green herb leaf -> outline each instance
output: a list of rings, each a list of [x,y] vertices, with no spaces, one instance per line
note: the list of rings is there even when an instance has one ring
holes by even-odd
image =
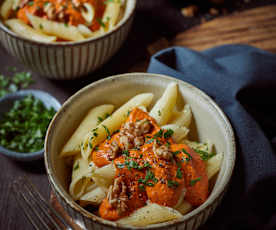
[[[168,181],[168,187],[173,188],[175,188],[179,186],[179,183],[177,181],[169,180]]]
[[[178,167],[177,169],[176,176],[177,178],[182,179],[183,175],[181,169],[181,167]]]
[[[164,138],[167,139],[171,137],[173,135],[174,131],[172,129],[168,129],[164,134]]]
[[[110,140],[111,138],[110,132],[108,128],[104,125],[102,125],[104,128],[107,134],[107,139]]]
[[[197,182],[201,180],[201,177],[199,177],[190,181],[190,186],[194,186]]]
[[[207,161],[208,160],[215,155],[215,153],[211,153],[209,154],[208,152],[197,149],[194,149],[194,151],[198,153],[200,156],[202,160]]]
[[[77,162],[77,165],[76,163],[73,169],[73,171],[77,170],[79,167],[79,162]]]

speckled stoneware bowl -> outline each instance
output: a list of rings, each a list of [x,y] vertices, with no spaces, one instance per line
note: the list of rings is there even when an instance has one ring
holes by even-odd
[[[45,43],[39,42],[24,38],[15,33],[10,30],[0,21],[0,38],[2,44],[11,55],[15,57],[33,71],[38,73],[42,76],[53,79],[61,80],[74,79],[84,76],[96,70],[110,59],[118,50],[126,39],[132,23],[136,4],[136,0],[127,0],[125,12],[123,17],[117,25],[110,31],[98,37],[88,39],[78,42],[67,42]],[[4,1],[0,0],[0,4]]]
[[[39,90],[22,90],[17,92],[9,94],[4,97],[0,99],[0,120],[2,119],[2,115],[7,112],[12,108],[15,101],[18,100],[22,99],[28,95],[31,94],[36,98],[37,98],[42,101],[46,108],[50,108],[52,107],[57,111],[61,106],[60,104],[54,97],[47,93]],[[21,153],[10,150],[0,146],[0,154],[2,154],[14,160],[21,161],[30,161],[37,160],[43,158],[44,154],[44,149],[42,149],[36,152],[26,153]]]
[[[78,224],[86,229],[124,229],[128,228],[133,229],[183,229],[187,230],[196,229],[205,222],[215,209],[220,202],[225,192],[231,176],[235,161],[235,143],[233,131],[227,118],[218,106],[213,102],[211,98],[201,91],[193,86],[189,84],[171,77],[156,74],[140,73],[131,73],[111,77],[92,83],[78,92],[67,100],[57,114],[51,123],[48,130],[45,145],[45,161],[50,183],[53,190],[59,201],[66,211]],[[160,97],[168,84],[173,81],[177,82],[179,86],[178,106],[182,107],[185,101],[190,104],[194,115],[194,123],[196,127],[199,140],[203,141],[208,139],[215,143],[217,152],[223,153],[224,157],[220,171],[212,191],[206,202],[178,220],[149,226],[142,228],[117,225],[115,222],[108,221],[90,213],[73,201],[68,192],[68,187],[72,168],[67,168],[63,159],[59,157],[61,149],[87,112],[92,107],[102,104],[110,103],[118,107],[135,95],[145,92],[151,92],[155,94],[154,103]]]

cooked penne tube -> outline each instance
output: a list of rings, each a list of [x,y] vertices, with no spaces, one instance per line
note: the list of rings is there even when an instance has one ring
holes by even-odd
[[[84,3],[83,6],[85,9],[82,10],[81,13],[86,22],[86,23],[89,27],[91,25],[95,15],[95,11],[93,6],[89,3]]]
[[[154,203],[151,203],[135,211],[127,217],[121,219],[116,222],[123,225],[128,225],[140,227],[146,226],[151,224],[160,223],[180,218],[182,217],[181,213],[180,213],[176,210],[175,209],[159,205]]]
[[[99,187],[97,186],[96,188],[89,192],[81,196],[79,200],[80,200],[80,204],[81,206],[85,206],[89,204],[95,205],[99,205],[106,196],[108,191],[107,189],[103,187]]]
[[[100,186],[108,187],[111,185],[116,174],[116,169],[113,163],[110,164],[97,169],[93,172],[92,177],[96,184]]]
[[[171,118],[169,122],[170,123],[175,124],[180,126],[184,126],[188,128],[189,128],[192,118],[192,113],[191,108],[189,104],[187,104],[183,107],[185,108],[180,112],[176,110],[174,110]]]
[[[177,84],[173,82],[174,83],[169,84],[164,92],[162,96],[156,103],[150,112],[150,114],[149,115],[155,119],[158,125],[162,126],[163,125],[167,124],[172,114],[172,111],[175,106],[177,97]]]
[[[109,117],[100,124],[97,127],[96,133],[96,137],[94,133],[90,133],[84,138],[83,143],[81,150],[81,151],[83,158],[87,159],[91,153],[94,147],[104,140],[114,132],[119,129],[122,123],[126,120],[127,116],[128,113],[134,108],[140,106],[146,106],[146,107],[151,103],[153,96],[153,94],[149,93],[143,93],[145,94],[140,94],[132,98],[118,109]]]
[[[54,36],[48,36],[40,32],[25,24],[25,23],[18,19],[10,19],[5,21],[5,24],[11,28],[11,30],[15,32],[23,37],[41,42],[52,42],[56,41],[56,37]]]
[[[185,140],[187,139],[183,140],[183,143],[187,144],[187,145],[193,149],[195,149],[203,151],[210,153],[211,153],[213,148],[213,144],[209,141],[202,143],[193,141]]]
[[[104,29],[106,31],[108,31],[114,28],[118,21],[118,20],[120,13],[120,9],[121,5],[120,1],[108,1],[106,5],[106,8],[103,17],[103,23],[105,26],[101,28]]]
[[[8,18],[10,15],[13,9],[14,0],[5,0],[2,5],[1,8],[1,17],[4,19],[8,19]]]
[[[189,133],[189,129],[187,129],[184,125],[183,127],[173,124],[170,124],[162,126],[162,129],[166,129],[166,130],[170,129],[174,131],[173,132],[172,138],[176,143],[180,143],[180,141],[184,139],[188,134]]]
[[[79,31],[83,36],[87,38],[99,36],[103,34],[104,33],[100,30],[93,32],[86,26],[82,24],[79,24],[81,25],[77,25],[79,26],[77,27]]]
[[[30,22],[35,29],[43,33],[56,36],[66,40],[75,41],[79,41],[84,39],[83,35],[80,33],[77,27],[63,23],[52,21],[27,13],[27,16]]]
[[[223,154],[219,153],[212,157],[207,161],[207,168],[206,166],[208,178],[210,180],[220,169],[223,157]]]
[[[80,153],[80,145],[82,140],[84,136],[92,130],[96,128],[99,123],[100,123],[110,115],[114,109],[114,105],[110,105],[106,104],[108,105],[101,105],[93,108],[89,110],[85,117],[81,122],[78,127],[74,132],[73,134],[64,146],[62,150],[60,155],[63,157],[73,155]]]
[[[183,215],[189,212],[193,209],[192,205],[188,202],[184,200],[180,205],[176,207],[177,212],[178,211]]]
[[[93,171],[96,168],[92,162],[92,164],[88,164],[87,160],[83,159],[79,154],[75,158],[73,166],[72,175],[72,179],[69,188],[70,195],[74,198],[72,199],[78,200],[83,194],[86,189],[86,187],[91,185],[91,175]]]

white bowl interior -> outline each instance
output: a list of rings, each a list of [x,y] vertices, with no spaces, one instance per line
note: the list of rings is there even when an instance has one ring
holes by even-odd
[[[142,73],[136,73],[134,74],[127,74],[111,77],[94,83],[84,88],[66,102],[54,119],[48,131],[48,137],[46,141],[46,162],[48,165],[48,171],[50,178],[55,184],[56,188],[66,200],[74,206],[80,208],[70,197],[68,193],[68,188],[71,170],[66,167],[64,159],[58,157],[61,149],[87,112],[92,107],[103,104],[110,103],[118,107],[135,95],[144,92],[150,92],[154,93],[154,102],[161,96],[166,87],[171,81],[175,81],[179,83],[179,94],[178,107],[182,108],[185,102],[191,105],[194,118],[193,127],[198,131],[191,134],[191,139],[198,138],[197,141],[202,141],[211,140],[215,145],[217,152],[225,154],[220,172],[211,194],[206,202],[198,208],[184,217],[184,219],[192,215],[202,209],[215,199],[224,188],[229,181],[235,161],[235,144],[232,129],[227,119],[223,113],[209,97],[196,88],[184,82],[166,76]]]

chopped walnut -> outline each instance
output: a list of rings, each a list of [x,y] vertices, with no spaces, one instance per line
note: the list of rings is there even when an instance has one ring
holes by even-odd
[[[143,135],[150,132],[151,127],[152,127],[150,122],[146,119],[142,119],[144,120],[139,120],[135,122],[126,122],[122,128],[120,135],[120,141],[126,150],[127,150],[134,147],[139,147],[143,145],[144,143],[144,139]]]
[[[56,17],[56,10],[54,6],[53,7],[52,3],[47,3],[49,4],[45,5],[43,9],[45,13],[46,13],[49,20],[54,20]]]
[[[156,140],[153,145],[153,151],[156,156],[162,158],[166,160],[170,160],[173,156],[172,153],[166,145],[161,145],[161,146],[157,144]]]
[[[119,146],[117,142],[115,141],[114,141],[110,144],[107,154],[108,152],[108,156],[110,160],[114,160],[116,158],[119,151]]]
[[[115,178],[114,183],[114,184],[110,186],[107,196],[108,201],[114,209],[115,207],[119,213],[123,213],[126,212],[128,207],[127,206],[126,201],[128,200],[127,191],[127,187],[122,179],[122,177]]]

